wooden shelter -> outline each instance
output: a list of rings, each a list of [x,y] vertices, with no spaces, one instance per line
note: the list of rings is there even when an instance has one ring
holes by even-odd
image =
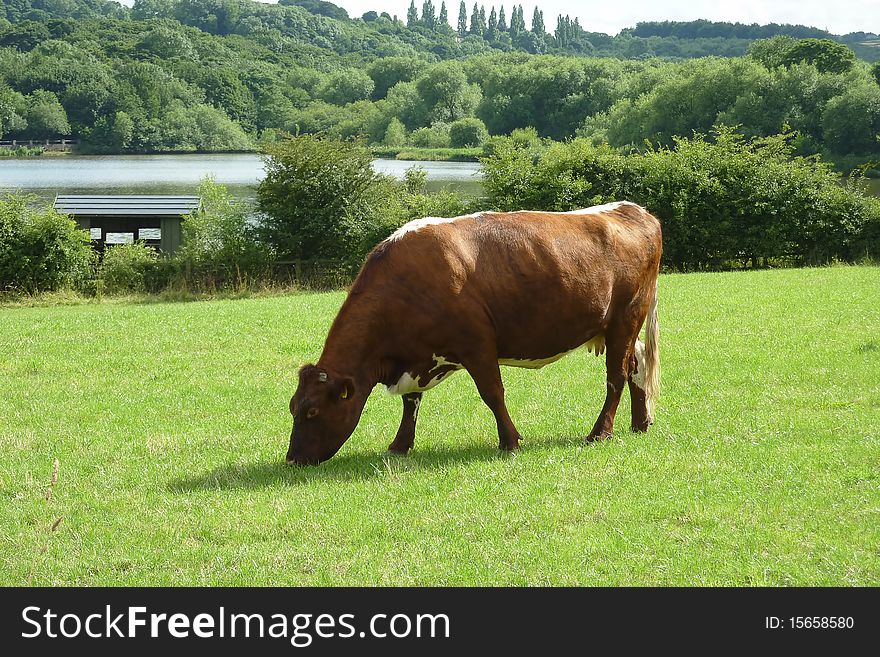
[[[184,216],[201,208],[201,198],[196,196],[126,195],[57,195],[54,202],[55,211],[73,216],[80,228],[89,230],[94,245],[101,251],[107,245],[133,242],[139,240],[156,247],[162,252],[173,253],[181,244],[181,225]]]

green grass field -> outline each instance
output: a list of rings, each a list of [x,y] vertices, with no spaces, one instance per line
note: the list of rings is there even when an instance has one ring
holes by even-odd
[[[604,361],[581,351],[539,371],[504,369],[509,408],[526,441],[516,457],[499,456],[494,422],[464,372],[425,395],[415,451],[405,458],[384,455],[401,415],[400,400],[377,388],[353,437],[334,459],[316,468],[290,468],[282,465],[291,426],[287,408],[299,364],[316,358],[343,293],[187,303],[105,303],[54,307],[0,307],[0,584],[23,585],[878,585],[880,576],[880,268],[840,268],[662,276],[660,301],[663,392],[656,423],[648,435],[630,434],[628,398],[622,403],[613,440],[588,446],[582,442],[602,405]],[[55,458],[61,464],[50,501],[46,497]]]

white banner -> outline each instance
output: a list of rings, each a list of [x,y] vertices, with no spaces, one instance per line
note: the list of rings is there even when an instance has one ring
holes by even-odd
[[[102,236],[102,228],[98,227],[91,227],[90,230],[90,239],[95,240],[101,240]]]
[[[138,238],[142,240],[161,240],[161,228],[142,228],[138,230]]]
[[[105,244],[130,244],[134,242],[134,233],[117,233],[107,232],[105,239]]]

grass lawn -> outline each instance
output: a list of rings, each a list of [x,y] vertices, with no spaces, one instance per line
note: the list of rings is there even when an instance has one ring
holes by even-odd
[[[504,368],[510,413],[525,439],[523,451],[512,458],[498,455],[494,423],[465,372],[424,395],[414,453],[404,458],[384,455],[402,413],[400,400],[377,388],[354,435],[335,458],[316,468],[290,468],[282,465],[291,426],[287,408],[299,364],[316,358],[343,293],[184,303],[106,303],[53,307],[0,308],[0,584],[69,585],[711,585],[878,585],[880,579],[880,267],[661,276],[660,308],[663,391],[656,423],[648,435],[629,434],[629,397],[623,399],[613,440],[589,446],[581,442],[597,416],[605,392],[603,360],[579,351],[539,372]],[[49,501],[46,497],[55,458],[61,466]]]

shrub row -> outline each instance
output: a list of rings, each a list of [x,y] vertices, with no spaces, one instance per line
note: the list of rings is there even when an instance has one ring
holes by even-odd
[[[0,201],[0,292],[21,292],[29,294],[55,290],[64,287],[86,290],[94,276],[96,255],[89,242],[88,234],[77,229],[75,222],[49,208],[34,208],[32,197],[17,195],[6,195]]]
[[[0,204],[0,283],[4,291],[35,293],[71,286],[82,291],[115,294],[156,293],[173,286],[195,291],[210,291],[295,282],[321,285],[350,279],[370,249],[405,222],[421,216],[455,216],[477,209],[475,199],[445,191],[426,194],[426,171],[411,167],[402,182],[374,172],[371,152],[360,142],[336,141],[306,134],[269,145],[266,157],[267,176],[258,188],[258,207],[231,196],[225,187],[208,178],[199,187],[203,210],[184,218],[182,245],[173,257],[163,256],[143,243],[108,246],[100,260],[90,245],[87,232],[77,229],[75,222],[49,208],[35,211],[32,198],[10,196]]]
[[[621,199],[633,200],[651,210],[663,223],[665,264],[676,269],[716,269],[738,264],[757,266],[776,261],[794,264],[820,264],[836,259],[848,261],[880,256],[880,200],[863,193],[857,181],[843,182],[830,166],[818,160],[792,156],[792,134],[751,140],[726,127],[718,127],[710,134],[676,139],[674,148],[649,148],[646,152],[627,154],[581,138],[565,144],[522,138],[494,140],[490,154],[482,160],[490,205],[502,210],[519,209],[568,210]]]

